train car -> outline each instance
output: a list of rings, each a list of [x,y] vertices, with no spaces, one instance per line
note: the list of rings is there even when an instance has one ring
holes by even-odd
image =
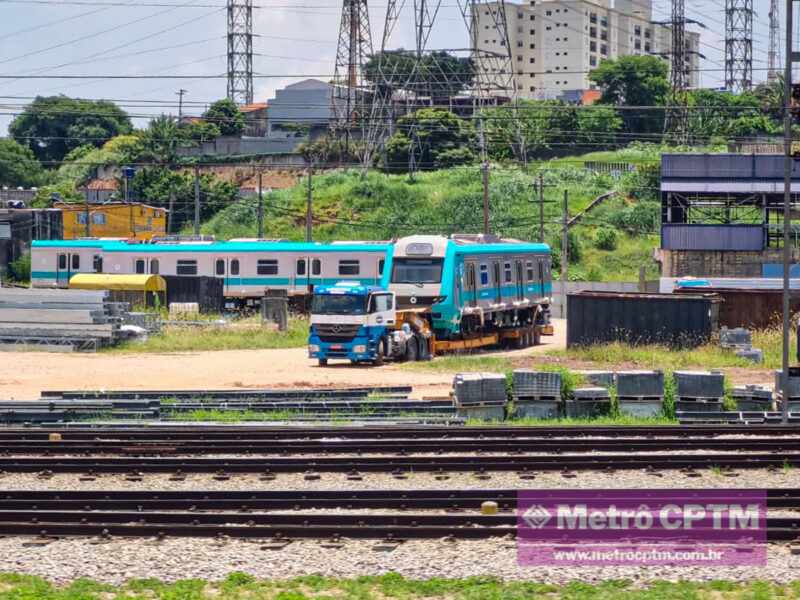
[[[546,245],[479,235],[456,235],[449,237],[426,235],[416,235],[399,239],[390,249],[381,285],[396,293],[398,309],[429,307],[432,327],[437,339],[455,339],[531,324],[548,325],[550,297],[552,290],[550,247]]]
[[[314,286],[333,284],[344,279],[371,285],[379,283],[388,247],[386,243],[356,242],[312,243],[279,241],[245,240],[221,242],[209,241],[138,243],[116,240],[67,240],[63,241],[34,241],[32,249],[32,286],[37,287],[68,287],[69,278],[76,273],[147,274],[185,276],[204,276],[225,278],[224,296],[236,304],[252,304],[265,295],[265,290],[285,290],[290,297],[309,295]]]

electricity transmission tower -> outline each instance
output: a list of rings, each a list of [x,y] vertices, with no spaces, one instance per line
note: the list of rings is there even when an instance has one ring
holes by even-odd
[[[769,19],[769,37],[768,60],[768,80],[774,80],[778,77],[778,73],[780,68],[780,54],[779,50],[780,44],[780,20],[778,0],[770,0]]]
[[[341,19],[331,101],[333,116],[332,129],[339,134],[344,133],[346,140],[349,141],[350,129],[360,121],[363,125],[366,121],[360,118],[368,91],[365,84],[363,70],[365,64],[373,52],[371,31],[367,4],[367,0],[344,0]]]
[[[449,100],[448,94],[457,88],[472,96],[472,110],[475,115],[484,107],[495,102],[498,96],[514,99],[517,93],[507,26],[504,0],[456,0],[457,5],[468,34],[469,48],[431,48],[430,40],[442,6],[442,0],[388,0],[383,36],[375,67],[374,91],[370,105],[369,126],[365,136],[364,165],[370,164],[376,152],[391,133],[396,103],[409,113],[425,106],[434,106],[439,101]],[[394,35],[406,9],[413,10],[415,48],[402,54],[403,60],[397,60],[397,51],[392,58],[386,52],[392,49]],[[480,46],[478,29],[480,11],[492,16],[488,28],[493,39],[499,39],[502,50],[494,51]],[[407,133],[411,142],[409,153],[409,170],[413,173],[424,149],[413,121]],[[469,74],[465,73],[466,66],[454,73],[448,66],[446,54],[457,55],[469,59],[473,68]]]
[[[726,80],[725,85],[728,90],[734,92],[740,92],[748,90],[752,87],[753,69],[752,62],[753,38],[753,7],[752,0],[726,0],[726,27],[725,50],[726,54],[725,63]]]
[[[688,125],[687,90],[689,86],[689,65],[688,58],[690,54],[696,54],[704,58],[701,53],[688,49],[686,43],[686,25],[691,23],[705,28],[703,24],[693,19],[687,19],[685,12],[685,0],[671,0],[671,20],[660,23],[671,28],[671,47],[669,52],[661,55],[670,58],[670,83],[671,91],[668,100],[668,106],[665,117],[664,128],[665,133],[671,134],[672,140],[683,145],[688,141]]]
[[[253,102],[253,67],[252,0],[227,0],[227,98],[239,104],[249,104]]]

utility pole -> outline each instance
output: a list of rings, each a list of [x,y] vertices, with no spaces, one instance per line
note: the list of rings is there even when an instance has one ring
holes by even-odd
[[[258,239],[264,239],[264,206],[263,202],[262,181],[262,174],[263,173],[259,172],[258,177],[258,210],[257,214],[258,232]]]
[[[311,243],[312,239],[312,167],[309,165],[307,177],[307,195],[306,218],[306,241]]]
[[[490,233],[489,216],[489,167],[486,150],[484,126],[484,121],[481,116],[480,123],[480,142],[482,162],[481,166],[483,187],[483,231],[486,236]]]
[[[540,172],[538,182],[539,218],[539,236],[538,240],[540,243],[544,243],[544,192],[543,176]]]
[[[195,236],[200,236],[200,187],[199,166],[195,165],[194,170],[194,232]]]
[[[174,191],[170,191],[169,198],[169,204],[167,218],[167,223],[166,234],[169,236],[172,230],[173,213],[175,198]]]
[[[725,37],[725,84],[728,91],[738,93],[751,89],[753,73],[753,0],[726,0],[725,5],[726,24]]]
[[[87,190],[86,193],[85,209],[84,213],[85,219],[85,235],[87,238],[91,237],[90,220],[90,216],[89,199],[88,194],[89,190]]]
[[[790,243],[791,193],[793,163],[792,152],[792,68],[796,58],[800,58],[794,51],[793,36],[793,12],[795,0],[786,0],[786,29],[785,36],[786,49],[784,83],[784,196],[783,219],[783,274],[782,339],[782,372],[781,377],[782,399],[782,424],[788,424],[789,338],[790,315],[790,273],[791,251]]]
[[[183,97],[187,92],[187,90],[180,88],[175,94],[179,96],[178,117],[178,123],[180,124],[183,114],[182,105],[183,107]]]
[[[564,192],[562,212],[561,269],[560,275],[562,292],[562,301],[561,314],[562,318],[566,318],[567,290],[568,263],[568,192],[565,188]]]

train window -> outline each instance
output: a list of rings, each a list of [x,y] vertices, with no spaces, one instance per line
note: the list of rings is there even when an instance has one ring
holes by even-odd
[[[504,282],[509,283],[513,281],[512,266],[511,262],[504,262]]]
[[[72,270],[79,270],[80,268],[80,256],[76,254],[73,254],[72,257],[71,261],[72,265],[71,266]]]
[[[360,264],[358,260],[340,260],[338,268],[339,275],[359,275],[360,271]]]
[[[480,277],[481,287],[485,287],[489,285],[489,281],[488,264],[480,264]]]
[[[304,259],[298,259],[296,262],[296,274],[299,276],[304,276],[306,273],[306,260]]]
[[[383,259],[382,258],[379,262],[378,269],[379,275],[382,275],[383,273],[384,268],[385,264],[385,260]]]
[[[96,273],[101,273],[103,269],[103,260],[102,256],[94,255],[93,260],[93,271]]]
[[[138,274],[144,274],[145,272],[145,260],[143,259],[137,259],[135,262],[135,273]]]
[[[59,254],[58,257],[58,268],[62,270],[66,270],[67,266],[67,258],[65,254]]]
[[[312,262],[312,275],[320,275],[321,273],[321,263],[320,259],[313,259]]]
[[[159,274],[159,260],[157,259],[151,259],[150,264],[150,273],[153,274]]]
[[[538,264],[539,278],[540,280],[544,278],[545,269],[544,266],[544,262],[540,261]]]
[[[258,260],[257,265],[257,275],[278,275],[278,260]]]
[[[230,274],[233,275],[239,275],[240,271],[240,263],[238,259],[233,259],[230,263]]]
[[[527,279],[529,282],[534,280],[534,271],[533,262],[531,261],[527,261],[526,264]]]
[[[215,272],[217,276],[224,276],[225,274],[225,263],[224,259],[217,259],[215,263]]]
[[[197,275],[197,260],[177,260],[176,273],[178,275],[193,276]]]

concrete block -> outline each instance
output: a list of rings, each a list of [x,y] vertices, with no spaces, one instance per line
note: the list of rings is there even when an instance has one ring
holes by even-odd
[[[643,400],[633,399],[618,398],[619,410],[621,414],[638,417],[657,417],[663,414],[663,398],[656,398]]]
[[[609,415],[611,410],[611,402],[608,398],[607,400],[567,400],[565,403],[565,413],[567,417],[578,418],[591,418],[601,416]]]
[[[513,405],[513,417],[520,418],[553,419],[558,418],[560,411],[560,401],[547,401],[517,402],[515,401]]]
[[[491,405],[487,406],[475,405],[459,405],[456,409],[458,416],[468,419],[472,419],[488,421],[503,421],[505,418],[505,405]]]
[[[721,372],[703,371],[674,371],[674,377],[676,388],[676,396],[683,399],[690,398],[723,398],[725,394],[724,383],[724,376]]]
[[[649,371],[639,370],[637,371],[621,371],[617,373],[617,395],[620,397],[663,397],[664,383],[663,371]]]

